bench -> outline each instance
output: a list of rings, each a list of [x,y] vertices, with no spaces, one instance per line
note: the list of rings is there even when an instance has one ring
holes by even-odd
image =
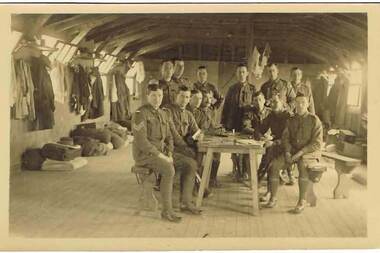
[[[322,163],[317,163],[319,164],[314,165],[311,167],[309,167],[308,174],[309,179],[311,182],[309,185],[309,187],[306,194],[306,201],[313,207],[315,207],[317,203],[317,197],[314,191],[314,184],[319,182],[321,178],[323,173],[327,170],[327,165],[326,165]]]
[[[358,166],[361,164],[361,160],[356,159],[337,154],[338,153],[332,152],[328,152],[324,151],[321,156],[334,160],[335,165],[334,167],[338,175],[337,183],[333,191],[333,193],[334,199],[347,198],[349,197],[349,178],[346,176],[349,174]]]
[[[153,171],[152,169],[147,168],[139,166],[132,166],[131,171],[131,172],[135,174],[137,182],[140,187],[139,206],[139,212],[143,210],[147,210],[157,212],[158,210],[158,201],[154,193],[154,187],[156,183],[156,175]],[[152,199],[154,204],[152,207],[152,201],[151,202]]]

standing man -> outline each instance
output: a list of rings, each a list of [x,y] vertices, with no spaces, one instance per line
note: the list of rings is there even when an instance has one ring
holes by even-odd
[[[295,67],[291,69],[291,74],[290,76],[291,80],[290,82],[296,94],[299,92],[302,93],[308,98],[309,102],[309,107],[308,109],[310,113],[315,114],[314,100],[313,97],[311,86],[309,82],[303,82],[302,79],[302,71],[299,67]]]
[[[133,114],[132,123],[132,128],[134,137],[133,148],[133,156],[137,166],[141,166],[152,169],[161,175],[162,177],[160,184],[160,191],[162,199],[162,203],[163,209],[161,214],[162,218],[172,222],[180,222],[181,218],[174,213],[172,206],[172,195],[173,179],[175,172],[173,158],[172,156],[174,147],[170,129],[169,126],[169,120],[166,114],[159,108],[161,104],[163,96],[163,90],[156,84],[149,84],[147,90],[147,97],[148,103],[142,106]]]
[[[190,100],[191,91],[185,86],[180,86],[176,98],[175,104],[167,105],[165,109],[170,119],[170,127],[173,136],[179,136],[181,140],[180,142],[174,142],[174,164],[175,170],[181,174],[180,178],[181,198],[181,210],[188,212],[191,214],[200,215],[201,211],[194,206],[192,202],[192,195],[194,187],[196,173],[198,169],[198,165],[196,159],[196,154],[188,147],[183,144],[183,139],[193,136],[199,129],[191,112],[185,109]]]
[[[211,109],[215,110],[219,109],[221,105],[223,102],[223,97],[219,92],[215,85],[211,83],[208,82],[208,74],[206,66],[199,66],[197,72],[197,76],[198,80],[194,85],[194,89],[198,89],[199,90],[203,92],[201,93],[207,93],[211,92],[212,94]]]
[[[229,87],[226,96],[221,118],[221,123],[225,128],[226,130],[240,132],[243,128],[243,117],[245,113],[253,108],[253,95],[256,91],[255,85],[248,83],[247,78],[249,73],[246,64],[238,64],[236,71],[236,75],[238,82]],[[231,157],[233,164],[233,172],[237,180],[240,181],[241,172],[243,171],[243,157],[236,154],[232,154]]]
[[[261,86],[261,91],[264,95],[266,100],[266,106],[270,106],[271,99],[274,95],[278,95],[282,101],[287,111],[292,112],[294,109],[294,101],[296,94],[291,84],[286,81],[278,77],[279,72],[278,68],[276,64],[273,63],[268,65],[267,70],[268,68],[269,80]]]
[[[241,64],[237,66],[236,75],[238,82],[229,87],[225,99],[221,120],[222,125],[228,130],[232,130],[235,129],[235,131],[240,132],[243,128],[243,119],[244,113],[253,108],[253,95],[256,91],[255,85],[248,83],[247,78],[249,73],[246,64]]]
[[[161,106],[162,107],[175,102],[175,98],[178,91],[179,86],[178,83],[174,82],[173,78],[174,70],[174,65],[172,61],[170,60],[165,60],[162,62],[161,69],[161,77],[162,77],[159,81],[159,85],[163,91],[163,98]]]
[[[308,171],[308,165],[318,162],[321,157],[321,150],[323,135],[323,130],[321,122],[316,115],[310,113],[307,109],[309,106],[307,97],[303,93],[298,93],[295,101],[296,103],[296,114],[290,118],[282,136],[282,145],[284,150],[284,154],[275,159],[269,166],[269,182],[271,194],[271,198],[265,207],[270,208],[276,206],[277,200],[276,194],[277,195],[279,172],[283,167],[296,163],[299,171],[298,186],[299,184],[299,198],[296,207],[291,211],[297,214],[302,212],[306,205],[306,193],[308,189],[309,182]]]
[[[189,79],[183,76],[185,65],[184,61],[183,60],[178,58],[174,58],[172,61],[174,65],[173,81],[179,86],[183,85],[189,88],[189,90],[192,90],[193,88]]]

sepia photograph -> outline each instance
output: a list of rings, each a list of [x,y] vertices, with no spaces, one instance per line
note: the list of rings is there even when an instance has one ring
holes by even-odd
[[[156,10],[145,11],[142,5],[135,11],[122,11],[129,5],[95,6],[90,10],[65,7],[24,9],[9,13],[9,65],[4,74],[9,77],[4,92],[8,102],[3,104],[9,123],[9,164],[8,238],[13,239],[96,239],[106,238],[131,239],[152,238],[211,239],[320,238],[363,239],[368,238],[368,212],[372,204],[368,196],[367,175],[376,169],[367,165],[369,60],[369,13],[364,10],[327,10],[305,6],[300,10],[268,8],[213,9],[213,5],[201,6],[193,11],[182,5],[166,10],[164,4],[156,4]],[[273,242],[266,247],[278,248]],[[194,250],[201,246],[187,245]]]

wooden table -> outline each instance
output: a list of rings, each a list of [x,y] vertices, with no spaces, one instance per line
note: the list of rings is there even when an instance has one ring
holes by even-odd
[[[198,150],[202,153],[207,153],[204,157],[204,167],[202,175],[200,187],[197,198],[196,202],[196,206],[200,207],[202,203],[204,192],[207,187],[209,183],[210,178],[211,168],[213,157],[213,153],[226,153],[249,154],[250,162],[252,193],[253,206],[252,215],[259,215],[258,187],[257,174],[257,170],[261,161],[262,156],[265,152],[265,149],[263,147],[263,142],[254,141],[249,139],[245,136],[241,136],[217,137],[205,137],[204,140],[198,143]]]
[[[337,154],[338,153],[332,152],[322,152],[322,156],[331,159],[333,159],[335,163],[335,169],[338,175],[337,183],[335,188],[334,189],[333,193],[334,199],[344,198],[348,198],[349,196],[349,180],[347,176],[347,174],[351,173],[357,166],[361,164],[361,160],[356,159]]]

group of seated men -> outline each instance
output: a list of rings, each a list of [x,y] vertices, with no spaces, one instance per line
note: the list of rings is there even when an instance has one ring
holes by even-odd
[[[162,200],[162,208],[161,217],[172,222],[180,222],[182,218],[173,211],[172,200],[173,179],[176,172],[180,175],[180,211],[199,216],[202,211],[195,207],[192,201],[197,172],[201,173],[201,155],[197,155],[195,141],[202,139],[203,134],[218,134],[226,130],[239,132],[250,135],[259,140],[263,140],[267,151],[260,166],[268,172],[268,192],[270,197],[263,207],[274,208],[277,203],[277,191],[279,183],[279,171],[296,163],[299,173],[298,183],[299,187],[299,200],[292,212],[301,213],[306,205],[305,197],[309,182],[308,175],[308,165],[319,160],[322,140],[322,126],[317,116],[313,114],[313,104],[310,87],[302,82],[302,72],[299,68],[292,69],[292,82],[286,82],[278,77],[278,67],[274,64],[268,65],[269,78],[268,82],[264,83],[259,91],[247,81],[248,75],[247,65],[242,64],[237,66],[236,71],[237,83],[229,87],[225,98],[220,94],[215,86],[207,81],[207,70],[206,66],[200,66],[197,71],[198,82],[191,84],[183,76],[183,69],[174,75],[174,66],[178,64],[183,66],[183,61],[163,61],[161,68],[162,79],[156,82],[150,82],[147,88],[147,103],[139,108],[133,115],[132,128],[134,136],[133,151],[133,156],[137,166],[141,166],[151,169],[160,174],[160,192]],[[247,157],[232,154],[232,161],[241,175],[249,172]],[[220,154],[214,154],[211,171],[209,187],[218,187],[217,174],[220,161]],[[215,121],[215,113],[224,101],[220,125]]]

